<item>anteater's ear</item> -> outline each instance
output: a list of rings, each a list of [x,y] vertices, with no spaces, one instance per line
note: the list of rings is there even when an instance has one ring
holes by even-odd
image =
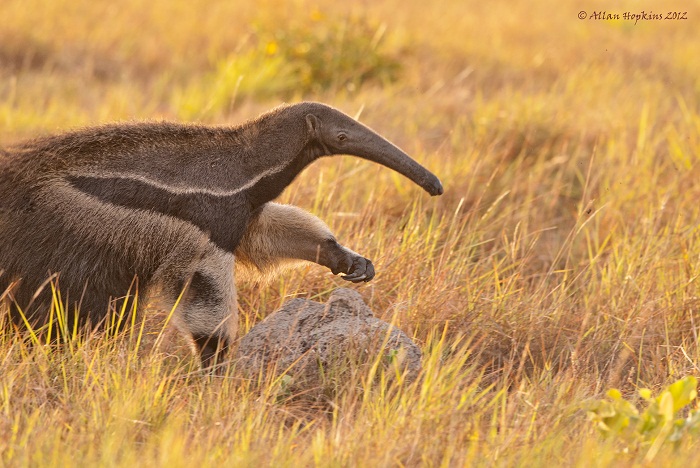
[[[320,121],[315,115],[311,114],[307,114],[306,116],[307,128],[309,137],[313,139],[320,137]]]

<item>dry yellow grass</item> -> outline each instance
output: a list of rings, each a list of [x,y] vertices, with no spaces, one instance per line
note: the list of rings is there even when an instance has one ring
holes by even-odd
[[[353,114],[397,143],[443,179],[446,195],[433,199],[385,169],[351,158],[328,159],[311,166],[281,197],[326,219],[341,241],[376,261],[377,279],[357,288],[379,316],[394,321],[421,344],[425,354],[424,379],[412,384],[371,384],[367,374],[301,395],[288,395],[278,382],[247,382],[232,378],[212,381],[196,373],[188,356],[141,351],[135,340],[99,336],[58,347],[30,346],[11,333],[0,337],[0,459],[4,465],[84,465],[181,466],[218,464],[294,466],[399,465],[631,465],[642,461],[648,446],[624,451],[619,443],[602,440],[581,411],[582,402],[616,386],[632,397],[638,387],[660,388],[685,375],[699,373],[700,215],[700,62],[697,58],[699,5],[666,1],[577,2],[365,1],[345,7],[333,2],[250,2],[150,0],[81,1],[3,0],[0,34],[0,144],[43,133],[120,119],[167,118],[233,124],[285,100],[318,99]],[[319,88],[302,72],[274,59],[276,52],[296,40],[300,56],[370,44],[379,55],[379,68],[399,62],[397,74],[349,84],[340,64],[322,63],[331,73],[328,84]],[[344,282],[313,265],[287,274],[269,286],[240,285],[242,332],[294,295],[324,298]],[[634,21],[578,20],[580,10],[612,13],[686,11],[688,20]],[[665,446],[654,459],[663,466],[693,463],[698,441],[686,439],[677,450]],[[280,73],[292,83],[278,89]],[[350,37],[350,43],[326,38]]]

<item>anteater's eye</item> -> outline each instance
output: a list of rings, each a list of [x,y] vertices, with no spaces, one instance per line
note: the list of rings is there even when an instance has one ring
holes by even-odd
[[[342,142],[348,139],[346,134],[341,132],[337,136],[338,141]]]

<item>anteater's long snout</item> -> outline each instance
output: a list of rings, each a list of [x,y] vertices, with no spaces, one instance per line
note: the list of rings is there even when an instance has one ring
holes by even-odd
[[[357,147],[350,153],[360,157],[380,164],[392,169],[408,178],[421,187],[432,196],[440,195],[444,192],[443,187],[439,179],[433,174],[414,160],[399,148],[368,128],[367,127],[365,136]]]

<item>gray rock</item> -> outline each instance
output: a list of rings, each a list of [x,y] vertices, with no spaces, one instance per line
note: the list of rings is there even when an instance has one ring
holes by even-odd
[[[253,328],[241,340],[237,354],[237,367],[250,376],[266,375],[272,370],[276,376],[286,374],[292,377],[297,385],[306,387],[328,383],[329,376],[337,380],[341,378],[355,366],[372,366],[378,358],[385,369],[395,369],[386,373],[390,378],[397,373],[393,370],[401,371],[409,381],[414,380],[421,368],[421,352],[417,345],[402,331],[376,318],[357,292],[346,288],[334,290],[326,304],[303,299],[293,299]]]

